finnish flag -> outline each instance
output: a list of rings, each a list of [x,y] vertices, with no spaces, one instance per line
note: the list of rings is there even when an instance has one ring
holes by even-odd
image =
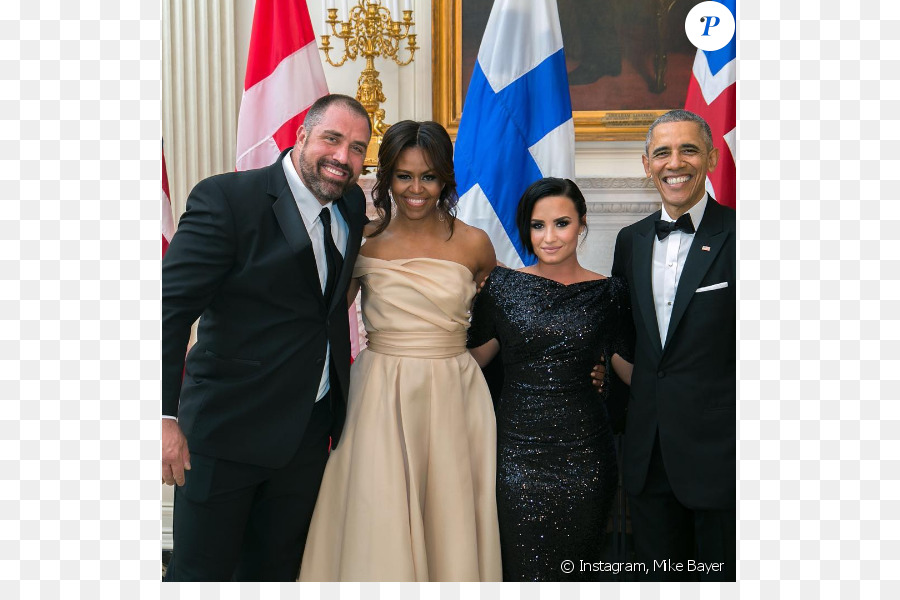
[[[491,11],[467,93],[459,126],[454,159],[459,196],[458,215],[463,221],[486,231],[493,242],[499,261],[514,269],[536,261],[521,244],[515,222],[516,209],[521,195],[530,184],[544,176],[574,178],[574,129],[562,37],[555,0],[496,0]]]

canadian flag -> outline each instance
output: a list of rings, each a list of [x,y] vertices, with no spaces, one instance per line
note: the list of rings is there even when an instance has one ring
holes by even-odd
[[[169,188],[166,165],[164,150],[164,140],[162,146],[162,201],[161,222],[162,244],[162,255],[164,256],[175,231]]]
[[[296,134],[310,106],[319,98],[327,94],[328,90],[307,6],[303,0],[256,0],[244,86],[238,121],[237,138],[236,171],[263,167],[272,164],[282,150],[292,145],[296,139]]]

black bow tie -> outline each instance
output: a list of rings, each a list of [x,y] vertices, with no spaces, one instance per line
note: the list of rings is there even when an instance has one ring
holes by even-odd
[[[658,239],[661,240],[665,239],[670,233],[676,230],[680,230],[686,233],[694,234],[695,230],[689,213],[685,213],[674,222],[670,221],[659,220],[655,222],[656,232]]]

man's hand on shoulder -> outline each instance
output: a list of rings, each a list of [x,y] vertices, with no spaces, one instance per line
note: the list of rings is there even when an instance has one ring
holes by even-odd
[[[162,423],[162,482],[168,485],[176,484],[180,486],[184,485],[185,479],[184,470],[191,470],[190,456],[186,439],[176,420],[163,418]]]

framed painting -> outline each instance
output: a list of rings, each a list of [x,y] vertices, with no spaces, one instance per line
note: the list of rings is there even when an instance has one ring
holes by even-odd
[[[701,0],[558,0],[558,7],[563,38],[577,140],[642,140],[651,122],[668,110],[683,107],[696,50],[684,33],[684,21],[688,11]],[[433,118],[444,125],[455,139],[468,85],[493,2],[489,0],[432,0]]]

